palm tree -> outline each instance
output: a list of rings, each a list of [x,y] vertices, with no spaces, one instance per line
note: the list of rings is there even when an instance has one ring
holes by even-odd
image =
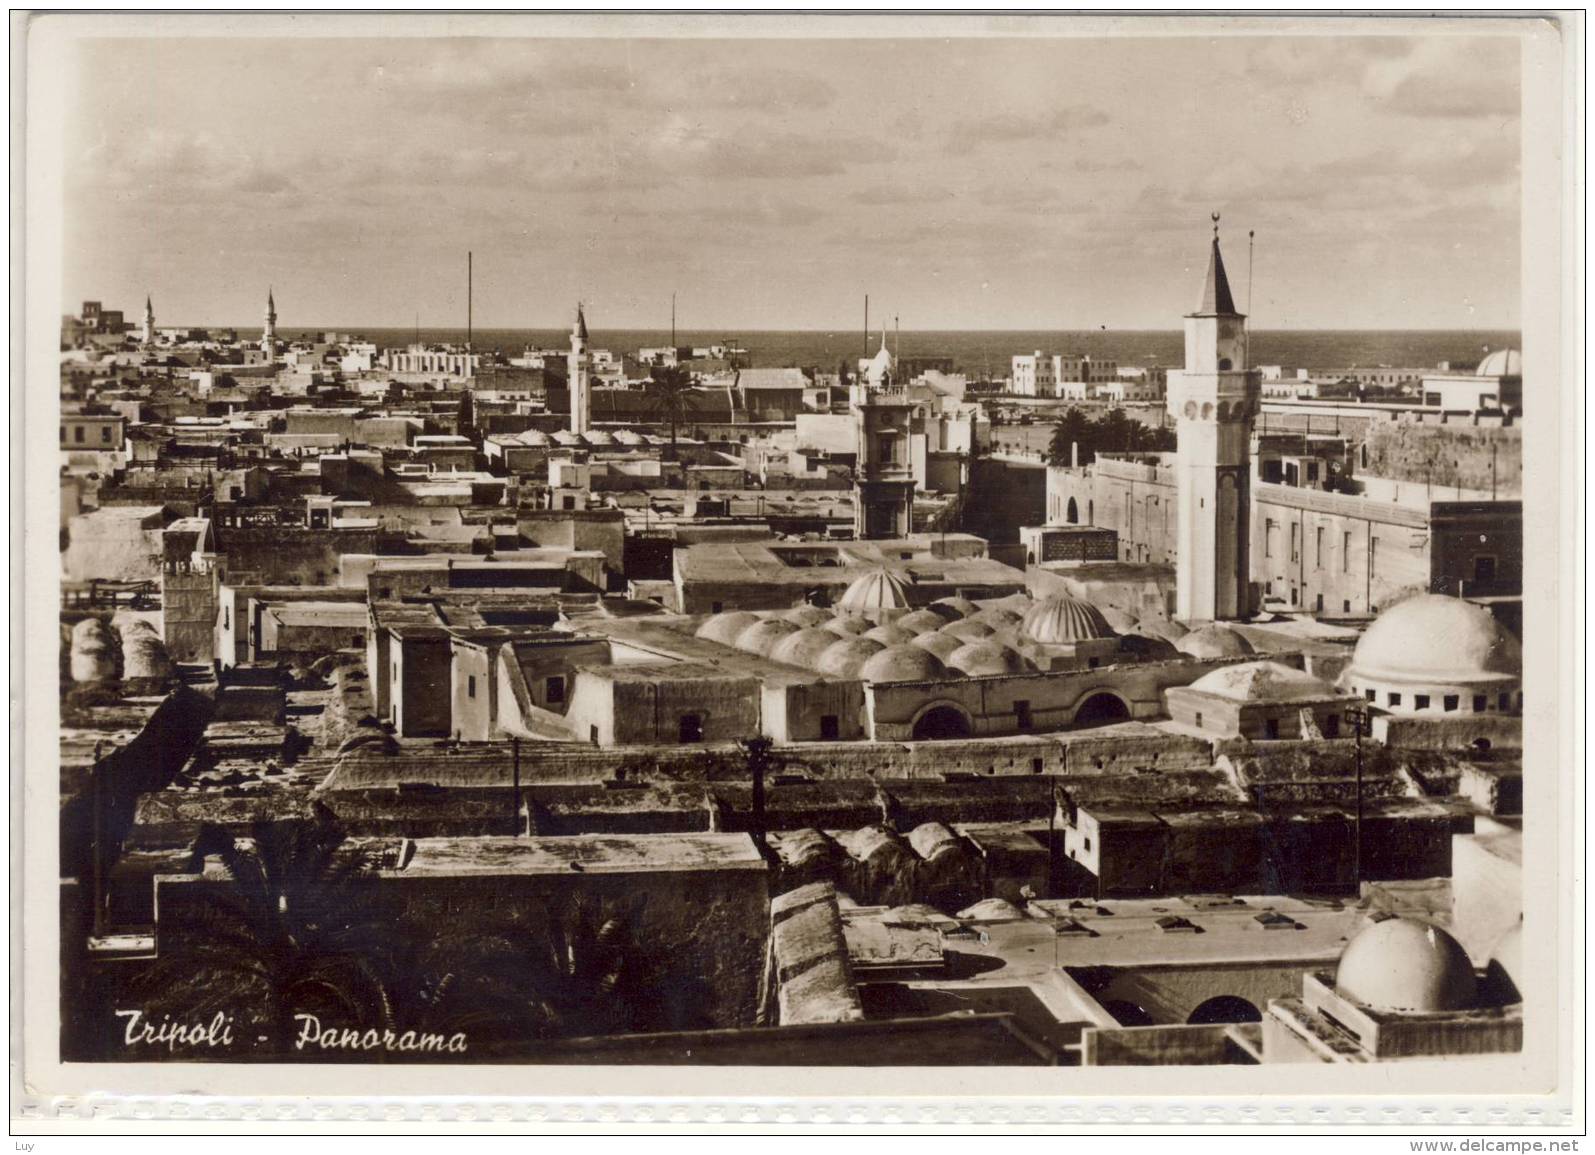
[[[1074,451],[1074,447],[1078,446],[1078,458],[1081,465],[1088,464],[1093,460],[1095,452],[1095,439],[1093,435],[1093,422],[1078,407],[1071,407],[1057,423],[1054,428],[1048,450],[1049,463],[1055,465],[1066,465],[1071,461]]]
[[[387,973],[382,965],[390,921],[382,917],[375,897],[375,881],[363,852],[345,847],[345,832],[328,811],[320,808],[314,818],[255,822],[248,843],[240,844],[222,827],[203,827],[195,845],[193,869],[210,854],[218,855],[231,884],[172,906],[160,916],[160,956],[136,983],[150,1005],[192,1022],[225,1011],[239,1016],[237,1035],[242,1047],[266,1053],[287,1053],[299,1028],[298,1014],[313,1014],[328,1026],[382,1029],[393,1022]]]
[[[677,366],[660,366],[652,370],[651,383],[647,390],[648,404],[668,422],[670,430],[670,460],[676,459],[677,426],[686,420],[697,399],[690,372]]]

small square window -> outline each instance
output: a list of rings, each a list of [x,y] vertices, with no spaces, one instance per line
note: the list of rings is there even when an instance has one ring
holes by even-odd
[[[1487,708],[1487,697],[1484,695],[1475,695],[1473,698],[1473,712],[1478,713],[1486,712]]]
[[[1457,710],[1459,705],[1459,695],[1444,695],[1442,700],[1443,710],[1447,712],[1451,712]]]
[[[723,603],[718,601],[712,602],[711,612],[717,614],[722,612],[723,608]]]
[[[1419,710],[1423,710],[1429,708],[1431,700],[1429,695],[1419,694],[1414,696],[1414,709]]]
[[[1397,692],[1389,692],[1387,696],[1388,705],[1393,707],[1400,706],[1402,701],[1402,695]]]
[[[1365,697],[1368,702],[1372,703],[1376,701],[1376,691],[1372,689],[1367,689],[1365,692]]]
[[[1501,693],[1498,699],[1498,708],[1502,711],[1506,711],[1510,710],[1511,695],[1508,693]]]
[[[476,677],[473,675],[468,676],[467,692],[468,698],[474,699],[476,696]]]

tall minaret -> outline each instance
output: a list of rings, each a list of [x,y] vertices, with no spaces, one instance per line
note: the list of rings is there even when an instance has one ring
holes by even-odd
[[[590,425],[590,355],[588,351],[588,332],[582,307],[579,303],[571,336],[571,344],[567,362],[570,404],[571,432],[585,435]]]
[[[274,360],[276,353],[276,314],[273,291],[268,288],[268,300],[265,314],[263,335],[261,341],[261,348],[268,360]]]
[[[141,339],[143,344],[153,344],[155,340],[155,320],[151,297],[147,295],[143,318]]]
[[[1260,397],[1260,372],[1249,370],[1246,319],[1236,311],[1221,255],[1218,234],[1219,213],[1214,213],[1211,253],[1200,307],[1185,318],[1185,358],[1183,370],[1169,372],[1167,408],[1177,421],[1178,531],[1177,548],[1176,617],[1189,622],[1241,618],[1250,613],[1249,572],[1250,456],[1252,428]]]

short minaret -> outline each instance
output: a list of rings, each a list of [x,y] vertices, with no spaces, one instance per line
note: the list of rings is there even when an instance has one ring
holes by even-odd
[[[263,333],[260,348],[268,360],[275,360],[276,350],[276,314],[273,291],[269,288],[268,293],[268,300],[265,313]]]
[[[155,319],[151,297],[147,294],[143,318],[141,336],[142,343],[147,345],[155,343]]]
[[[590,424],[590,368],[591,360],[588,348],[588,332],[582,307],[579,303],[571,336],[571,343],[567,361],[570,408],[571,432],[578,434],[586,434]]]
[[[1185,368],[1168,374],[1167,406],[1177,422],[1178,531],[1175,617],[1189,622],[1233,619],[1250,614],[1249,570],[1250,454],[1252,428],[1260,397],[1260,372],[1249,370],[1246,319],[1236,311],[1221,255],[1218,234],[1219,214],[1213,213],[1214,234],[1202,301],[1197,311],[1185,317]]]
[[[869,380],[853,384],[851,407],[856,429],[856,461],[854,473],[854,504],[855,536],[860,539],[902,539],[911,533],[915,482],[911,457],[910,433],[912,405],[907,389],[893,377],[883,333],[882,349],[870,366]]]

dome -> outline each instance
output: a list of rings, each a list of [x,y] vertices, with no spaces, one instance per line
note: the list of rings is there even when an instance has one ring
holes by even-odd
[[[811,669],[826,650],[838,641],[836,634],[821,628],[811,627],[803,629],[780,638],[768,654],[772,659],[787,664]]]
[[[813,828],[802,828],[780,838],[776,843],[776,850],[783,863],[790,866],[802,867],[819,863],[830,863],[840,855],[840,850],[834,841],[822,832]]]
[[[1033,607],[1022,619],[1021,628],[1027,638],[1041,644],[1072,644],[1084,640],[1107,638],[1115,636],[1113,631],[1099,610],[1088,602],[1075,598],[1061,595],[1049,598]]]
[[[962,920],[977,921],[1001,921],[1022,920],[1028,917],[1018,907],[1001,898],[986,898],[967,908],[958,912],[957,917]]]
[[[994,631],[1020,622],[1022,616],[1013,610],[1008,608],[997,606],[991,606],[978,611],[967,619],[983,623],[992,627]]]
[[[1321,700],[1338,696],[1330,686],[1309,674],[1279,662],[1266,660],[1225,666],[1211,671],[1189,685],[1189,689],[1242,702],[1282,702],[1302,700]]]
[[[1491,1005],[1510,1005],[1522,1001],[1523,980],[1522,959],[1522,926],[1521,921],[1505,934],[1493,949],[1485,974],[1485,996]]]
[[[108,647],[102,646],[91,646],[86,648],[74,646],[70,654],[70,672],[72,680],[76,682],[103,681],[113,679],[116,673],[115,664]]]
[[[862,635],[872,628],[871,623],[866,619],[856,615],[848,614],[838,614],[821,627],[835,635],[845,637],[858,636]]]
[[[861,668],[867,660],[885,649],[879,642],[864,637],[852,637],[835,640],[821,655],[814,667],[819,673],[835,677],[850,678],[858,676]]]
[[[895,623],[881,624],[870,629],[861,636],[879,641],[883,646],[893,646],[906,644],[912,641],[918,635],[915,631],[903,628]]]
[[[1137,622],[1133,631],[1144,636],[1175,643],[1190,632],[1188,628],[1178,622],[1168,619],[1150,619]]]
[[[944,660],[946,665],[971,677],[987,676],[1020,673],[1026,671],[1026,663],[1018,652],[992,641],[976,641],[965,643]]]
[[[896,627],[909,631],[915,635],[938,630],[948,623],[948,619],[930,609],[921,609],[909,613],[891,623]]]
[[[761,655],[769,655],[778,641],[787,636],[799,632],[800,627],[790,622],[775,617],[758,621],[744,629],[737,637],[734,644],[737,649]]]
[[[907,840],[918,856],[925,861],[930,861],[945,853],[962,849],[962,845],[957,835],[943,823],[930,821],[919,825],[910,832]]]
[[[970,619],[964,619],[950,623],[939,632],[944,634],[966,640],[976,640],[988,637],[996,631],[990,625]]]
[[[909,605],[907,585],[900,576],[881,567],[854,580],[837,604],[839,609],[856,612],[886,609],[907,609]]]
[[[606,430],[588,430],[584,436],[587,444],[593,446],[606,446],[615,444],[614,436]]]
[[[923,681],[945,677],[945,667],[937,657],[925,649],[908,644],[901,644],[882,649],[863,663],[858,675],[864,681],[880,683]]]
[[[917,635],[910,644],[920,647],[931,653],[945,664],[951,655],[969,644],[966,640],[943,631],[939,631]]]
[[[547,433],[539,430],[527,430],[520,435],[520,439],[523,444],[530,446],[545,447],[551,444],[551,438]]]
[[[175,668],[161,640],[152,632],[131,630],[124,636],[123,653],[123,676],[127,679],[166,679],[173,675]]]
[[[1485,609],[1460,599],[1443,595],[1425,594],[1403,601],[1383,612],[1356,644],[1349,673],[1364,679],[1443,683],[1516,680],[1521,674],[1521,651],[1518,641]]]
[[[832,615],[829,611],[813,605],[802,605],[781,613],[778,617],[802,627],[812,627],[821,626],[832,620]]]
[[[108,645],[110,640],[110,631],[104,622],[97,618],[86,618],[73,625],[71,632],[71,645],[76,648],[82,645],[90,639],[95,639],[100,645]]]
[[[1211,624],[1189,632],[1177,639],[1174,644],[1181,653],[1200,659],[1213,659],[1248,656],[1255,652],[1250,643],[1238,633],[1223,626]]]
[[[1367,927],[1352,940],[1340,957],[1335,983],[1339,995],[1376,1010],[1423,1013],[1464,1009],[1475,1004],[1476,981],[1470,960],[1461,945],[1445,930],[1413,918],[1388,918]]]
[[[1509,348],[1492,351],[1483,358],[1475,372],[1476,376],[1485,377],[1521,377],[1522,373],[1521,354],[1519,350]]]
[[[733,644],[742,631],[760,620],[756,614],[748,611],[732,611],[713,615],[701,624],[694,635],[698,638],[713,641],[728,646]]]
[[[569,430],[558,430],[551,435],[552,441],[561,446],[580,446],[583,442],[581,435]]]
[[[954,596],[940,599],[932,602],[928,608],[951,620],[966,618],[977,612],[979,608],[974,602],[966,598]]]
[[[1116,633],[1121,635],[1134,629],[1138,624],[1138,619],[1125,611],[1112,607],[1100,607],[1100,612],[1111,629]]]

